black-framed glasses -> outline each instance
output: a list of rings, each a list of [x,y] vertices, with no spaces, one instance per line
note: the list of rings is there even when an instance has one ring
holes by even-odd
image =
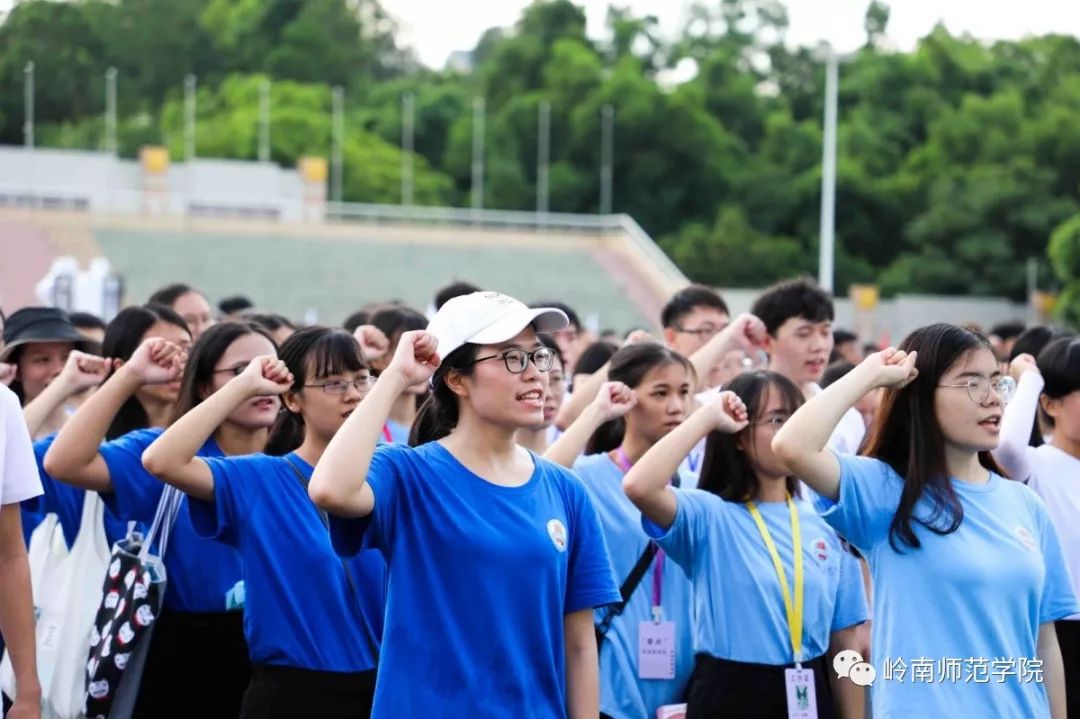
[[[984,376],[971,376],[966,383],[938,385],[944,388],[965,388],[970,399],[977,404],[984,404],[989,398],[992,389],[1000,398],[1003,404],[1007,404],[1015,394],[1016,384],[1012,377],[1006,375],[992,381]]]
[[[516,374],[524,373],[530,360],[540,372],[547,372],[553,366],[555,356],[552,349],[545,347],[541,347],[532,351],[515,348],[508,349],[498,354],[476,359],[466,366],[494,359],[502,359],[508,372]]]
[[[246,368],[248,367],[249,363],[242,364],[238,364],[232,367],[212,370],[212,374],[225,373],[229,373],[236,377],[243,373]]]
[[[371,375],[363,375],[353,380],[332,380],[324,383],[310,384],[302,385],[306,388],[321,388],[324,393],[337,396],[343,395],[348,391],[349,387],[355,388],[359,393],[364,394],[370,389],[373,383],[374,379]]]
[[[698,337],[703,340],[709,339],[719,333],[723,328],[710,325],[698,328],[687,328],[679,326],[674,327],[675,331],[679,333],[696,335]]]

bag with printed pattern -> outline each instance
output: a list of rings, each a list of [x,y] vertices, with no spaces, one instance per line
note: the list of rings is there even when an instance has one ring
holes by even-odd
[[[104,582],[101,601],[96,617],[86,669],[86,716],[90,719],[126,719],[132,715],[136,700],[154,625],[162,607],[166,585],[166,575],[163,559],[169,535],[183,496],[172,487],[167,487],[160,498],[154,521],[145,538],[132,531],[126,537],[115,544]],[[155,539],[159,539],[157,556],[149,554]]]

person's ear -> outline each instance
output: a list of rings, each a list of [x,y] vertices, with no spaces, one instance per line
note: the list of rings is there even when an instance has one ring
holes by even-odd
[[[288,391],[282,395],[282,400],[285,407],[288,411],[294,414],[302,414],[302,402],[300,401],[299,392]]]
[[[453,394],[463,399],[469,397],[469,387],[467,381],[467,376],[456,370],[450,370],[444,378],[444,382]]]

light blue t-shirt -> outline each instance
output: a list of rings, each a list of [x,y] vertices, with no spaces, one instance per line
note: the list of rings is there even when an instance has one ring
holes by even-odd
[[[643,517],[643,527],[673,559],[685,569],[693,585],[694,619],[694,651],[727,660],[781,666],[795,662],[781,585],[767,547],[746,505],[729,501],[701,489],[675,490],[677,510],[674,522],[667,532]],[[865,622],[869,617],[860,567],[857,559],[843,548],[840,540],[807,502],[795,499],[801,528],[804,577],[803,662],[825,655],[833,632]],[[770,502],[757,505],[779,554],[791,589],[794,576],[790,511],[786,502]]]
[[[309,480],[313,468],[293,452],[285,457],[257,454],[238,457],[204,458],[214,477],[214,501],[189,500],[189,511],[196,534],[235,547],[241,555],[246,593],[244,625],[252,663],[334,672],[360,672],[375,668],[382,626],[386,579],[385,564],[380,552],[365,550],[349,562],[355,590],[351,589],[340,558],[333,551],[326,527],[289,461]]]
[[[47,514],[56,514],[69,549],[73,546],[81,525],[83,506],[87,494],[86,490],[57,481],[44,470],[44,457],[57,435],[54,433],[33,442],[33,446],[37,467],[43,490],[42,494],[21,504],[24,531],[28,544],[30,535]],[[102,517],[107,541],[109,547],[127,535],[127,523],[118,519],[107,506]],[[145,526],[139,522],[135,530],[145,533]]]
[[[675,678],[671,680],[640,679],[638,673],[638,633],[640,621],[651,621],[656,562],[655,558],[640,583],[631,595],[623,613],[614,619],[600,649],[601,712],[618,719],[632,719],[655,716],[658,706],[680,702],[694,667],[692,623],[691,585],[683,569],[667,558],[662,563],[661,604],[664,620],[675,622],[676,658]],[[628,499],[622,488],[623,472],[606,453],[580,457],[572,468],[584,483],[598,514],[604,533],[616,579],[621,585],[639,560],[650,540],[641,527],[641,513]],[[606,611],[596,611],[597,624],[601,621]]]
[[[164,603],[168,609],[197,613],[227,611],[227,594],[241,581],[240,557],[236,550],[223,544],[197,536],[194,532],[187,507],[188,501],[185,496],[172,530],[164,559],[168,579]],[[163,431],[160,427],[134,431],[100,446],[99,451],[109,469],[113,492],[101,494],[106,506],[123,521],[138,521],[151,525],[165,484],[143,469],[141,458],[143,453]],[[211,437],[197,453],[200,458],[223,456],[223,453]]]
[[[922,548],[914,549],[898,543],[903,552],[894,551],[889,542],[889,529],[900,500],[904,480],[888,465],[874,458],[837,455],[841,470],[839,501],[824,513],[825,519],[864,554],[871,568],[874,586],[873,661],[877,676],[872,688],[874,719],[941,716],[1002,717],[1049,717],[1046,688],[1034,679],[1029,661],[1035,659],[1039,625],[1075,614],[1078,607],[1057,537],[1041,499],[1027,487],[992,474],[987,483],[978,485],[955,480],[951,482],[965,513],[957,531],[941,536],[914,521],[912,525]],[[916,506],[916,516],[926,518],[932,506],[924,496]],[[1021,660],[1029,667],[1028,677],[1019,677]],[[1001,660],[1001,675],[994,675],[995,661]],[[989,680],[981,681],[984,670]]]
[[[534,456],[535,470],[528,482],[515,488],[495,485],[470,472],[442,445],[434,441],[416,448],[389,444],[376,448],[367,479],[375,495],[374,513],[363,519],[329,519],[335,548],[342,556],[353,556],[363,545],[380,549],[387,560],[389,579],[384,635],[372,717],[566,717],[564,616],[618,601],[619,597],[596,513],[581,482],[567,470]]]
[[[389,442],[395,444],[407,445],[412,427],[388,419],[385,424],[386,430],[390,436]],[[386,439],[384,435],[383,439]]]

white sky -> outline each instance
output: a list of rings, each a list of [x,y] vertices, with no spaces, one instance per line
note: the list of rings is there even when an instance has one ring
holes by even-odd
[[[1026,0],[1016,3],[999,0],[890,0],[891,12],[888,35],[899,48],[909,48],[941,19],[953,33],[967,32],[980,39],[1016,38],[1053,32],[1080,35],[1080,3],[1075,0]],[[530,0],[382,0],[383,7],[401,23],[402,41],[417,49],[421,62],[440,69],[452,51],[472,49],[485,29],[495,26],[512,26]],[[823,39],[829,40],[840,51],[854,50],[864,41],[863,18],[870,0],[786,0],[790,21],[789,42],[813,46]],[[687,3],[682,0],[614,0],[615,4],[632,7],[636,14],[658,16],[663,31],[674,34],[681,28]],[[612,0],[575,0],[586,7],[591,37],[603,37],[607,8]]]

